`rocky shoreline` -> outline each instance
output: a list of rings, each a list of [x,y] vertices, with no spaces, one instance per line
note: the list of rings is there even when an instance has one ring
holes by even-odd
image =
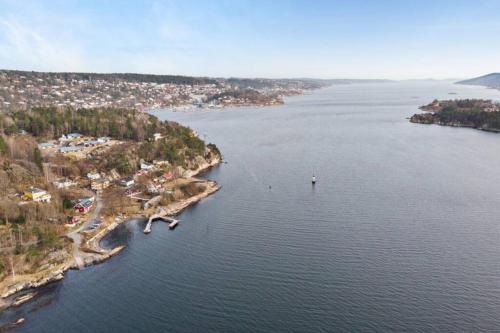
[[[408,120],[413,123],[430,125],[434,125],[454,127],[470,128],[490,132],[499,133],[500,130],[495,128],[481,127],[475,126],[474,124],[462,123],[457,121],[445,122],[440,120],[432,113],[425,113],[421,114],[415,114]]]
[[[33,274],[31,278],[24,281],[7,286],[2,287],[0,282],[0,312],[12,306],[21,296],[19,294],[26,291],[31,291],[48,284],[62,280],[66,271],[70,269],[79,269],[104,262],[121,252],[126,246],[119,246],[112,249],[105,249],[101,247],[101,241],[113,230],[121,224],[133,219],[147,218],[147,215],[136,215],[123,218],[116,217],[112,219],[95,235],[84,243],[79,250],[83,262],[79,264],[74,256],[63,264],[46,271]],[[203,199],[218,191],[221,187],[214,181],[206,181],[207,187],[203,192],[167,206],[156,208],[162,210],[167,215],[176,215],[180,213],[188,207],[197,203]],[[193,177],[210,169],[221,163],[221,158],[216,158],[208,162],[203,163],[195,170],[185,171],[185,177],[194,181],[201,181]]]
[[[477,99],[435,100],[429,104],[419,107],[426,112],[412,115],[409,120],[413,123],[428,124],[436,124],[441,126],[460,127],[471,128],[491,132],[500,132],[500,103],[491,100]]]

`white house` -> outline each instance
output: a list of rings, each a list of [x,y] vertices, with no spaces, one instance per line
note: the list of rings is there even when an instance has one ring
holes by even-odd
[[[82,137],[82,135],[78,133],[70,133],[66,135],[63,134],[59,139],[59,141],[63,141],[61,142],[77,139],[81,137]]]
[[[125,187],[132,187],[130,186],[134,185],[134,180],[133,176],[128,176],[130,177],[123,178],[120,182],[121,185]]]
[[[52,183],[56,188],[61,189],[70,187],[76,184],[72,181],[68,179],[63,179],[61,180],[57,180],[52,182]]]
[[[24,192],[23,199],[26,200],[31,200],[37,202],[50,202],[51,200],[51,194],[46,191],[42,189],[32,187],[30,188]]]
[[[81,146],[64,146],[66,147],[61,147],[59,148],[59,152],[63,154],[73,152],[81,151],[84,148]]]
[[[50,142],[46,142],[38,144],[38,148],[42,150],[56,147],[54,143],[49,141]]]
[[[153,136],[154,141],[155,141],[159,140],[163,138],[163,135],[160,133],[154,133]]]
[[[105,143],[111,140],[111,138],[106,136],[107,137],[101,137],[97,138],[97,142],[100,143]]]
[[[101,178],[101,175],[97,172],[91,172],[87,173],[87,178],[91,180],[96,180]]]
[[[140,165],[141,170],[153,170],[154,168],[154,166],[150,163],[143,161],[142,161]]]

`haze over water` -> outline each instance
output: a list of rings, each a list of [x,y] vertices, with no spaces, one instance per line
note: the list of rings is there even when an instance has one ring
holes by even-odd
[[[164,223],[156,223],[150,236],[142,234],[142,224],[133,222],[115,233],[112,242],[128,242],[127,249],[109,262],[77,272],[72,270],[48,297],[53,303],[27,315],[27,322],[15,332],[317,332],[344,331],[500,331],[500,173],[499,134],[469,129],[412,124],[406,118],[419,111],[418,106],[439,99],[478,97],[500,99],[499,91],[440,82],[413,82],[334,86],[308,95],[288,98],[285,106],[258,108],[242,108],[189,112],[153,111],[157,116],[191,126],[206,140],[217,144],[228,162],[207,173],[206,177],[216,180],[223,186],[218,193],[181,214],[181,225],[172,233]],[[5,315],[15,317],[30,309],[23,308]],[[310,180],[314,171],[319,182],[312,188]]]

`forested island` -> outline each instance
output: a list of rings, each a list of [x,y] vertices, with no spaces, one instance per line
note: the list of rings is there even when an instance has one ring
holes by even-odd
[[[475,99],[464,99],[460,100],[435,100],[431,103],[420,107],[421,110],[426,111],[426,113],[414,114],[410,119],[411,122],[425,124],[436,124],[446,126],[463,127],[467,127],[496,132],[500,132],[500,103],[489,100]]]
[[[0,113],[0,309],[22,303],[33,295],[24,291],[62,278],[65,270],[72,268],[80,268],[106,259],[122,249],[102,249],[99,242],[108,232],[131,217],[148,216],[162,209],[168,214],[173,214],[219,189],[215,182],[191,178],[201,171],[219,163],[221,155],[215,144],[207,144],[199,138],[196,132],[175,122],[161,121],[155,116],[132,109],[110,108],[35,107],[29,109]]]

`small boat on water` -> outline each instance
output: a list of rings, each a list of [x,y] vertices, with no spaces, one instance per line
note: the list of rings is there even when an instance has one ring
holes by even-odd
[[[173,229],[177,226],[179,222],[178,220],[176,220],[172,221],[169,225],[169,229]]]
[[[317,180],[314,174],[312,177],[312,184],[314,185],[315,184]]]

